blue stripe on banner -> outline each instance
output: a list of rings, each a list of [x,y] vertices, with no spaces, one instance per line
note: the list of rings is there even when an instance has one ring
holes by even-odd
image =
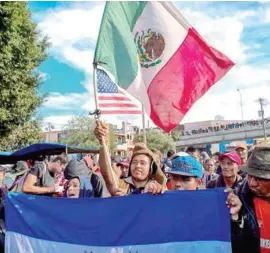
[[[9,193],[6,199],[6,221],[7,231],[11,231],[39,239],[83,245],[98,246],[115,246],[157,244],[172,242],[205,241],[217,241],[230,242],[230,222],[229,211],[226,205],[226,194],[223,189],[210,189],[208,190],[167,192],[160,196],[152,196],[148,194],[115,198],[101,199],[61,199],[28,195],[16,193]]]
[[[182,242],[173,242],[160,244],[134,245],[118,247],[105,247],[89,246],[72,244],[57,242],[48,241],[29,237],[19,234],[12,232],[7,232],[6,239],[6,253],[74,253],[166,253],[232,253],[230,242],[204,241]]]

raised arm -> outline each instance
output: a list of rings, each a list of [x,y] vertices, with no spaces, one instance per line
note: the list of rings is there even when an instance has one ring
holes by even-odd
[[[112,196],[115,195],[115,192],[118,187],[119,183],[119,180],[116,174],[111,168],[111,163],[110,159],[107,155],[103,146],[101,146],[100,151],[99,161],[100,169],[108,190]],[[94,132],[95,136],[99,139],[100,144],[102,144],[102,139],[106,140],[108,135],[108,128],[101,122],[97,121],[97,125],[95,130]],[[104,145],[106,145],[105,142]]]

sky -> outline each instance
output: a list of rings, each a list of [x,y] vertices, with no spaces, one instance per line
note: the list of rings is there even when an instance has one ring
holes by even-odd
[[[258,119],[259,104],[256,100],[260,97],[270,100],[270,2],[224,2],[211,1],[209,2],[175,2],[180,11],[188,21],[203,37],[209,44],[222,52],[235,62],[235,65],[224,78],[215,84],[202,98],[197,101],[183,119],[181,123],[209,120],[214,120],[216,115],[221,115],[227,120],[241,120],[240,92],[242,97],[244,120]],[[48,36],[51,43],[47,60],[40,65],[38,69],[42,76],[44,81],[39,90],[39,94],[46,97],[45,101],[38,111],[39,115],[43,117],[44,126],[50,123],[57,129],[61,129],[75,115],[87,115],[89,111],[94,110],[94,104],[92,78],[92,65],[95,46],[105,2],[29,2],[29,8],[32,13],[32,20],[38,24],[38,28],[43,36]],[[121,125],[121,121],[128,121],[136,125],[141,126],[141,116],[114,116],[106,117],[102,118],[110,123]],[[270,105],[265,105],[265,116],[270,117]]]

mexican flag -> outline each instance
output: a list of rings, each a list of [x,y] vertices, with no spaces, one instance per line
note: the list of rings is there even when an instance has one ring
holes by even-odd
[[[228,57],[210,46],[184,18],[172,2],[154,2],[120,1],[118,2],[107,2],[105,7],[95,52],[94,63],[99,68],[103,69],[113,82],[143,103],[147,113],[155,124],[168,133],[176,127],[195,102],[214,84],[223,77],[234,64]]]

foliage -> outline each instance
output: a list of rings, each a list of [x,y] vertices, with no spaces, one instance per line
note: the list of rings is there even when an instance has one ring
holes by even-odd
[[[6,146],[5,141],[10,140],[13,147],[22,145],[29,137],[28,143],[36,136],[32,136],[37,130],[36,123],[32,122],[27,123],[33,116],[37,108],[41,103],[41,99],[37,93],[37,87],[41,84],[42,80],[36,69],[46,57],[46,51],[49,45],[46,37],[42,38],[37,30],[37,26],[31,21],[31,15],[26,2],[13,2],[1,1],[0,4],[0,134],[2,147]],[[23,135],[16,145],[15,137],[19,132]],[[21,130],[27,128],[26,132]],[[30,129],[32,125],[34,129]]]
[[[150,131],[152,132],[147,132],[147,144],[148,148],[152,149],[156,149],[161,151],[164,155],[168,150],[175,150],[175,145],[174,141],[170,135],[157,131]],[[143,134],[141,134],[135,136],[135,142],[143,142]]]
[[[15,151],[29,145],[42,141],[43,137],[39,121],[29,121],[24,124],[25,125],[19,126],[13,130],[5,137],[0,139],[0,150],[3,151]]]
[[[179,141],[180,139],[181,134],[180,136],[181,132],[182,131],[178,131],[176,130],[171,132],[171,136],[174,141]]]
[[[66,128],[64,139],[60,140],[61,143],[71,145],[78,146],[84,148],[99,148],[99,143],[93,132],[96,126],[96,123],[94,119],[89,117],[90,116],[75,116],[67,123]],[[115,137],[113,133],[113,127],[109,125],[109,145],[110,150],[114,150],[116,148],[116,144]]]
[[[60,142],[64,144],[78,146],[84,148],[98,148],[99,146],[98,140],[96,138],[93,132],[95,128],[96,124],[94,119],[90,118],[87,116],[74,116],[67,124],[65,127],[66,129],[64,136],[60,141]]]

